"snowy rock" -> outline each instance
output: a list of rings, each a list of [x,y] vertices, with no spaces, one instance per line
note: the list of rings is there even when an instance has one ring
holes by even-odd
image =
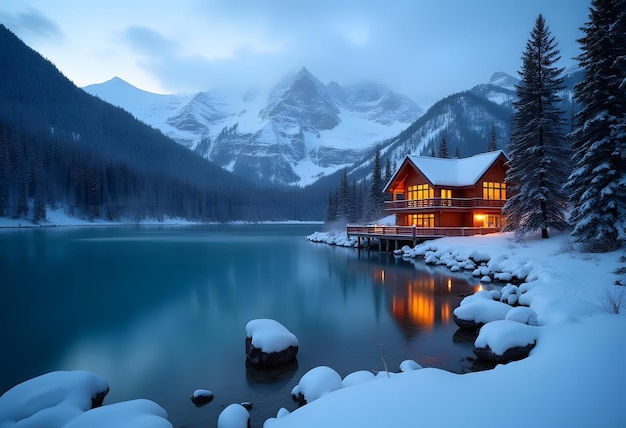
[[[240,404],[229,404],[220,414],[218,418],[217,427],[220,428],[247,428],[250,426],[249,421],[249,412]]]
[[[354,372],[348,375],[343,379],[342,383],[343,387],[348,387],[375,379],[375,375],[372,372],[364,370]]]
[[[537,315],[534,310],[528,307],[522,306],[517,307],[513,308],[507,313],[505,319],[508,320],[517,322],[531,326],[538,326],[538,320]]]
[[[469,330],[474,330],[492,321],[499,320],[504,320],[511,306],[507,304],[489,299],[477,299],[466,304],[461,305],[454,310],[454,320],[459,328]]]
[[[295,359],[298,352],[298,341],[295,335],[277,321],[270,319],[256,319],[249,322],[246,326],[247,337],[246,338],[246,355],[249,362],[255,365],[265,367],[287,363]]]
[[[310,370],[302,376],[299,383],[292,391],[292,397],[302,405],[309,403],[328,393],[343,388],[343,383],[341,377],[336,371],[329,367],[325,366],[319,366]]]
[[[134,428],[138,427],[147,428],[173,428],[172,424],[167,419],[168,416],[165,410],[155,403],[149,400],[143,399],[138,399],[129,401],[117,403],[97,408],[83,413],[62,427],[65,428],[105,427],[126,428]]]
[[[399,368],[401,372],[405,372],[417,370],[423,368],[422,366],[413,360],[405,360],[400,364]]]
[[[61,427],[86,411],[101,405],[109,389],[106,380],[99,376],[85,371],[55,371],[30,379],[15,386],[3,394],[0,398],[0,426],[4,428],[15,427]]]
[[[525,358],[535,346],[539,333],[539,328],[530,326],[509,320],[499,320],[483,325],[475,342],[474,352],[478,358],[499,363]]]
[[[285,416],[289,414],[290,413],[286,408],[282,407],[278,410],[276,417],[277,419]]]
[[[191,396],[191,401],[195,404],[200,406],[208,403],[212,401],[214,397],[213,393],[211,391],[203,389],[198,389],[194,391],[194,392]]]
[[[490,277],[486,275],[482,277],[481,277],[480,281],[482,282],[489,283],[492,281]]]

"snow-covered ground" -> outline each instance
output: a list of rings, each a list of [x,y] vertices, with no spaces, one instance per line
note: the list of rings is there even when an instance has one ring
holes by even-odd
[[[525,278],[520,288],[519,302],[533,310],[537,318],[520,329],[510,328],[512,321],[521,318],[516,313],[505,322],[498,321],[487,331],[493,349],[512,341],[510,334],[516,334],[521,342],[536,341],[536,346],[526,359],[498,366],[492,370],[467,374],[454,374],[438,369],[428,368],[387,376],[382,376],[328,393],[289,414],[280,413],[280,417],[266,421],[264,428],[358,426],[362,428],[387,426],[468,427],[555,427],[621,427],[626,426],[626,411],[622,405],[626,374],[622,367],[626,359],[626,315],[626,288],[617,284],[626,284],[626,276],[614,273],[626,263],[619,261],[624,251],[601,254],[582,253],[568,234],[555,235],[546,241],[533,236],[522,242],[516,242],[511,234],[435,239],[404,251],[404,258],[433,256],[430,262],[443,264],[452,268],[474,263],[480,274],[503,278]],[[608,306],[621,304],[621,315],[612,314]],[[328,234],[329,242],[341,240],[340,233]],[[322,241],[323,234],[317,233],[314,238]],[[477,345],[485,345],[484,336]]]

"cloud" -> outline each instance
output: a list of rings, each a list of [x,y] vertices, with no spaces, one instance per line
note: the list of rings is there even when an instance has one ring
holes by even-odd
[[[64,36],[60,28],[55,22],[48,18],[35,8],[30,8],[23,12],[12,14],[7,13],[0,15],[0,20],[9,28],[21,37],[35,37],[45,39],[62,39]]]

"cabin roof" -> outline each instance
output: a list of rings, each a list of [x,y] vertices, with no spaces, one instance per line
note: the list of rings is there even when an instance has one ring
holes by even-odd
[[[461,159],[448,159],[423,156],[407,155],[405,159],[385,187],[385,192],[396,179],[396,177],[406,162],[410,162],[414,168],[420,171],[432,185],[457,187],[470,186],[474,185],[495,162],[501,154],[506,158],[502,150],[484,153]]]

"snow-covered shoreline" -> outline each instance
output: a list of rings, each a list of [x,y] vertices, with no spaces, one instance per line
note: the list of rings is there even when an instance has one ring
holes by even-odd
[[[626,356],[626,343],[621,338],[626,327],[626,300],[624,276],[615,273],[623,264],[620,260],[624,250],[602,254],[582,252],[566,232],[545,239],[533,236],[522,242],[515,241],[512,234],[498,234],[470,237],[449,237],[425,242],[413,248],[404,247],[401,253],[406,258],[420,258],[429,263],[444,265],[452,271],[465,271],[483,276],[484,280],[520,280],[518,302],[532,309],[537,316],[536,326],[525,326],[524,331],[537,342],[529,357],[482,372],[460,375],[428,368],[388,377],[380,376],[374,380],[330,393],[285,416],[267,421],[264,428],[334,426],[354,425],[363,427],[460,426],[596,426],[611,427],[626,426],[626,412],[621,405],[621,393],[626,382],[626,375],[621,367]],[[342,242],[341,233],[331,233],[326,240],[321,232],[314,235],[316,242]],[[621,304],[621,315],[610,314],[610,304]]]
[[[35,223],[26,219],[16,219],[5,217],[0,217],[0,229],[25,229],[48,228],[66,227],[133,226],[179,226],[205,224],[224,224],[217,222],[213,223],[203,222],[196,222],[180,218],[166,218],[162,220],[154,219],[143,219],[139,221],[127,220],[129,221],[113,221],[95,220],[91,221],[67,215],[62,209],[52,210],[47,210],[47,220],[40,223]],[[324,224],[322,221],[306,221],[286,220],[284,221],[267,221],[255,222],[237,221],[229,222],[226,224]]]

